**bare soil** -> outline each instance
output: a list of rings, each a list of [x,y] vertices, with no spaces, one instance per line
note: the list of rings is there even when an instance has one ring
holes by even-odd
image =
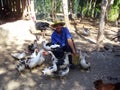
[[[32,70],[32,73],[28,70],[27,70],[21,75],[19,75],[15,68],[15,64],[18,61],[9,55],[14,52],[23,51],[26,47],[28,44],[32,43],[35,38],[35,35],[32,35],[29,31],[29,30],[32,25],[31,21],[26,21],[20,20],[14,22],[6,23],[2,25],[0,25],[0,80],[0,90],[95,90],[94,87],[93,82],[98,79],[102,79],[105,83],[109,82],[113,83],[118,82],[120,82],[120,50],[120,43],[116,41],[116,42],[111,40],[116,34],[119,28],[120,27],[109,26],[111,25],[106,24],[105,29],[105,34],[106,36],[104,40],[104,43],[111,43],[109,44],[113,46],[111,51],[107,50],[103,50],[103,49],[99,52],[96,51],[96,41],[97,33],[99,25],[99,22],[96,21],[84,20],[82,22],[76,21],[77,25],[73,23],[70,28],[70,32],[72,33],[73,37],[76,47],[76,49],[80,49],[87,52],[89,56],[87,59],[91,64],[91,69],[89,72],[83,71],[79,68],[75,68],[74,70],[71,69],[68,75],[62,78],[56,78],[44,77],[41,72],[42,68],[46,65],[45,64]],[[83,25],[90,30],[90,36],[86,36],[82,35],[82,31]],[[47,34],[46,38],[50,41],[50,36],[52,32],[51,28],[50,30],[47,30]]]

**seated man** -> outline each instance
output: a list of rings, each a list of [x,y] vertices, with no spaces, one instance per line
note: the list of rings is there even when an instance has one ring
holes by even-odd
[[[59,44],[62,50],[66,52],[71,52],[72,54],[76,54],[75,46],[74,45],[71,34],[68,29],[67,27],[62,27],[66,24],[64,22],[56,21],[55,23],[51,25],[54,29],[54,30],[51,36],[51,40],[52,44]],[[71,70],[72,69],[74,69],[74,66],[72,62],[72,55],[69,55],[69,61]],[[61,56],[61,53],[56,53],[57,55],[55,56]]]

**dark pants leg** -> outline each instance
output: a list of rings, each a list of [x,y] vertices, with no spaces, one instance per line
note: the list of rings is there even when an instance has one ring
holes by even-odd
[[[71,50],[70,46],[65,46],[61,48],[64,50],[62,51],[67,52],[71,52],[72,54],[72,48]],[[72,61],[72,55],[67,56],[69,57],[69,63],[72,64],[73,64]]]
[[[70,46],[66,45],[66,46],[60,48],[54,51],[52,51],[56,57],[56,58],[60,59],[63,58],[64,54],[64,52],[71,52],[72,54],[72,48],[71,50]],[[72,55],[67,56],[69,57],[69,63],[72,64],[73,64],[72,61]]]
[[[69,55],[69,63],[72,64],[73,64],[72,61],[72,55]]]
[[[69,57],[69,61],[70,67],[71,69],[75,69],[75,66],[72,62],[72,55],[67,56]],[[63,50],[67,52],[71,52],[72,54],[72,48],[71,50],[70,46],[65,46],[64,45]]]

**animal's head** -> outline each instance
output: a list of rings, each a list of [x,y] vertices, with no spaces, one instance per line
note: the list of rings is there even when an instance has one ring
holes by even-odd
[[[100,79],[93,82],[95,88],[98,89],[100,85],[101,86],[103,83],[104,82]]]
[[[51,50],[50,46],[53,44],[47,42],[45,39],[43,42],[42,40],[42,46],[45,50],[50,51]]]
[[[44,69],[42,72],[43,75],[46,75],[46,71]]]
[[[84,58],[88,57],[87,53],[80,51],[79,54],[81,60],[86,59]]]
[[[48,55],[49,54],[48,51],[47,51],[43,49],[42,48],[39,52],[41,58],[41,55],[43,57]]]
[[[50,69],[48,68],[46,68],[42,71],[43,75],[50,75],[48,76],[52,75],[52,73]]]

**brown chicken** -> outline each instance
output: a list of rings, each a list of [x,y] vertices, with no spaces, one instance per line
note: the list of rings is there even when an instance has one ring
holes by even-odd
[[[93,82],[96,90],[120,90],[120,82],[118,83],[113,83],[115,84],[111,83],[102,83],[104,82],[100,79],[98,80],[97,80]]]

